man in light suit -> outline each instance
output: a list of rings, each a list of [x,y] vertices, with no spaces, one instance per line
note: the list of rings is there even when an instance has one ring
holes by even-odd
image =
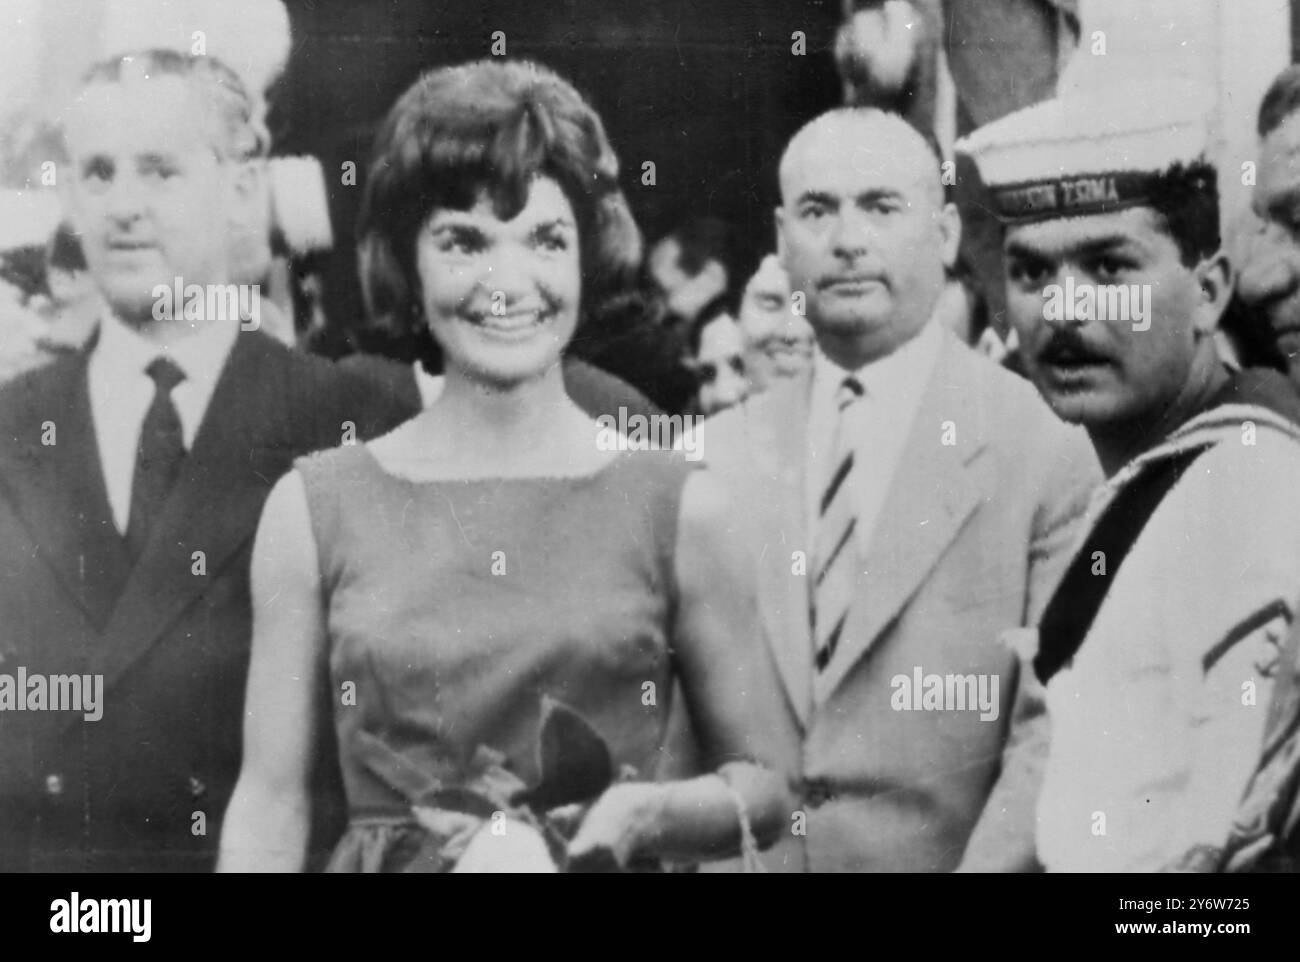
[[[773,869],[823,871],[1013,870],[1033,867],[1033,803],[1046,739],[1041,699],[1001,634],[1034,623],[1067,562],[1074,528],[1101,473],[1085,435],[1059,421],[1025,382],[974,353],[935,323],[933,313],[958,247],[960,224],[953,206],[944,203],[937,156],[925,140],[896,115],[848,107],[815,118],[791,140],[780,166],[782,205],[776,212],[779,256],[818,336],[813,369],[703,424],[701,442],[704,464],[726,480],[744,511],[758,572],[765,639],[786,686],[790,723],[800,731],[801,757],[789,760],[802,790],[802,808],[792,814],[790,835],[764,859]]]
[[[261,202],[259,159],[265,149],[238,78],[213,58],[150,50],[97,66],[67,116],[68,163],[59,171],[70,213],[106,307],[90,343],[0,388],[0,870],[199,871],[212,869],[223,814],[240,766],[244,690],[250,641],[249,554],[257,522],[269,489],[299,455],[390,428],[410,412],[387,402],[378,386],[322,360],[295,353],[239,318],[159,302],[155,287],[171,288],[176,278],[204,290],[231,281],[231,228],[254,220]],[[54,676],[81,678],[81,712],[34,697]]]

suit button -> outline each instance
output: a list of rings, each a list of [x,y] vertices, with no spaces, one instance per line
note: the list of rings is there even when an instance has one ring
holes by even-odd
[[[828,781],[824,779],[806,779],[804,783],[803,792],[804,803],[810,808],[816,809],[834,797],[834,793]]]
[[[203,796],[206,792],[206,787],[203,782],[194,776],[190,776],[188,782],[188,788],[192,798],[197,799]]]
[[[63,777],[59,774],[48,774],[45,780],[45,787],[46,793],[50,796],[56,797],[62,794],[64,789],[64,784]]]

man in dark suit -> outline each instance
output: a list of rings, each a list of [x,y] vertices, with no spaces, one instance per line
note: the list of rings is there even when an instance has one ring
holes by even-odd
[[[214,864],[220,822],[240,766],[245,678],[250,641],[249,552],[267,492],[298,455],[384,431],[411,413],[372,382],[286,348],[256,329],[258,290],[238,291],[247,319],[214,308],[231,279],[230,236],[265,204],[259,161],[266,147],[239,79],[214,59],[151,50],[94,67],[66,119],[68,164],[59,172],[68,212],[106,305],[88,345],[0,388],[0,870],[204,871]],[[85,711],[37,709],[37,691],[80,675]],[[184,290],[184,308],[165,292]]]

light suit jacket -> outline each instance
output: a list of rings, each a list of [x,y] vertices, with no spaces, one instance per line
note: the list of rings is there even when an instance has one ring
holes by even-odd
[[[806,522],[805,469],[810,376],[783,383],[702,425],[702,462],[729,485],[756,564],[764,640],[784,682],[789,722],[801,735],[802,757],[787,760],[803,799],[785,839],[764,856],[775,870],[874,871],[1016,870],[1033,867],[1034,805],[1046,749],[1046,725],[1041,690],[1020,675],[1016,653],[999,638],[1004,631],[1034,625],[1068,562],[1068,551],[1101,471],[1086,434],[1059,421],[1027,382],[991,363],[946,333],[875,529],[859,550],[858,590],[837,650],[826,671],[814,678],[807,575],[814,544]],[[955,697],[938,710],[907,709],[923,703],[922,691],[907,691],[919,676],[969,676],[998,686],[997,713],[959,708]]]

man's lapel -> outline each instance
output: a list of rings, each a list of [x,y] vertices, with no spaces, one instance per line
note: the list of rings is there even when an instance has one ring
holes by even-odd
[[[815,701],[823,702],[875,643],[922,583],[985,494],[988,482],[978,468],[977,456],[983,448],[974,360],[956,340],[946,335],[878,518],[865,549],[861,549],[857,592],[838,648],[824,672],[814,679]]]
[[[770,647],[796,717],[806,726],[811,707],[811,645],[807,575],[797,574],[795,552],[802,552],[805,559],[810,556],[804,495],[809,376],[780,383],[753,401],[754,409],[745,423],[750,431],[749,446],[758,467],[757,476],[767,491],[739,509],[754,512],[759,533],[758,586],[759,606]]]
[[[104,674],[106,687],[111,686],[211,584],[254,532],[265,496],[295,454],[283,429],[285,422],[284,368],[275,362],[276,347],[265,334],[241,332],[221,373],[192,448],[174,488],[125,587],[93,661],[93,670]]]
[[[20,396],[8,391],[15,404],[3,413],[4,427],[0,431],[11,446],[0,485],[37,546],[37,557],[49,567],[96,631],[103,628],[121,591],[128,570],[125,547],[115,526],[105,489],[89,399],[86,350],[60,357],[28,377],[31,391]]]

